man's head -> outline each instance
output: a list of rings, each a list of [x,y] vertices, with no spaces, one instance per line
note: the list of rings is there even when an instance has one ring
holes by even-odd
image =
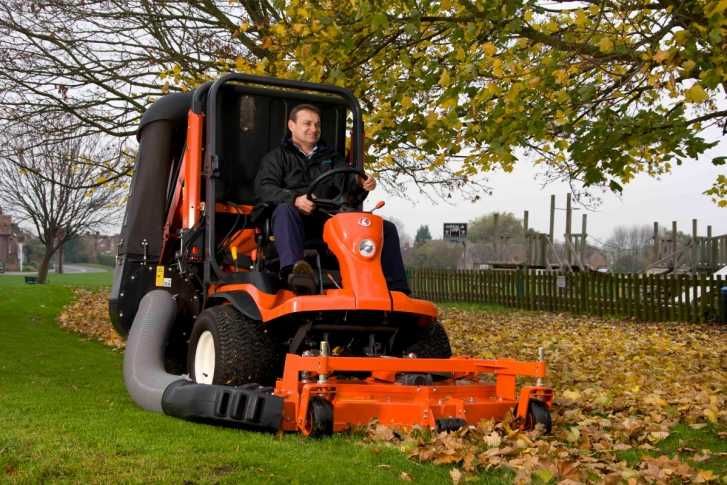
[[[290,112],[288,119],[288,125],[293,143],[308,151],[316,145],[320,138],[320,110],[315,106],[308,104],[301,104],[294,107]]]

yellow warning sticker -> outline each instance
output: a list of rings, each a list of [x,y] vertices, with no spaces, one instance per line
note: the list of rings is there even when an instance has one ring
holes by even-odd
[[[156,271],[155,286],[160,287],[164,287],[165,285],[165,267],[163,266],[156,266]]]

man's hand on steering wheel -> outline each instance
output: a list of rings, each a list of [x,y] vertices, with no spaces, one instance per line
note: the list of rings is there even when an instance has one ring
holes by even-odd
[[[365,178],[365,179],[360,176],[358,178],[359,185],[365,190],[368,192],[370,192],[374,190],[376,186],[376,179],[369,175]]]
[[[314,207],[325,212],[332,211],[339,211],[346,207],[351,206],[350,195],[343,187],[337,196],[333,198],[316,197],[315,193],[316,188],[321,184],[321,182],[339,174],[353,174],[357,175],[357,181],[361,187],[367,190],[364,186],[375,187],[376,183],[374,179],[368,176],[361,170],[350,167],[342,167],[325,172],[312,181],[307,190],[306,194],[300,197],[305,197],[312,203]],[[296,198],[296,208],[298,202]]]
[[[316,207],[315,203],[308,197],[308,194],[304,194],[299,196],[295,198],[294,205],[299,211],[306,215],[310,215],[314,211]]]

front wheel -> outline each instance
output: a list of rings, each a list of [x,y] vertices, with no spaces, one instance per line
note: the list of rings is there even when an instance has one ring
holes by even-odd
[[[405,354],[414,354],[420,358],[448,358],[452,356],[452,352],[449,340],[446,332],[441,323],[435,321],[425,328],[417,329],[414,342],[405,349]]]
[[[249,319],[240,314],[233,306],[224,304],[209,308],[200,313],[194,324],[189,343],[187,360],[190,377],[196,382],[206,384],[215,384],[236,386],[251,383],[270,385],[274,383],[280,363],[274,340],[268,330],[264,328],[261,322]]]

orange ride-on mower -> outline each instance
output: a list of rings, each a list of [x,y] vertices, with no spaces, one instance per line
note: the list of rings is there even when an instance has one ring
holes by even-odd
[[[120,242],[109,311],[116,330],[128,338],[124,361],[124,378],[131,397],[144,408],[191,420],[257,429],[295,431],[314,436],[326,435],[374,420],[393,427],[424,426],[446,431],[515,411],[523,428],[542,424],[549,430],[553,392],[540,384],[546,370],[542,359],[530,362],[452,357],[449,341],[433,304],[389,289],[380,264],[384,222],[380,217],[347,204],[347,194],[322,197],[316,187],[347,171],[363,174],[362,122],[359,104],[350,91],[336,87],[234,74],[229,74],[192,92],[163,96],[143,115],[138,132],[139,149]],[[300,295],[290,291],[278,275],[280,269],[270,228],[270,208],[257,200],[253,184],[261,158],[284,138],[288,112],[298,103],[311,103],[321,109],[323,141],[343,154],[349,145],[350,168],[337,169],[312,180],[308,192],[329,215],[321,240],[306,241],[305,255],[317,273],[315,294]],[[517,376],[537,377],[537,384],[516,388]]]

